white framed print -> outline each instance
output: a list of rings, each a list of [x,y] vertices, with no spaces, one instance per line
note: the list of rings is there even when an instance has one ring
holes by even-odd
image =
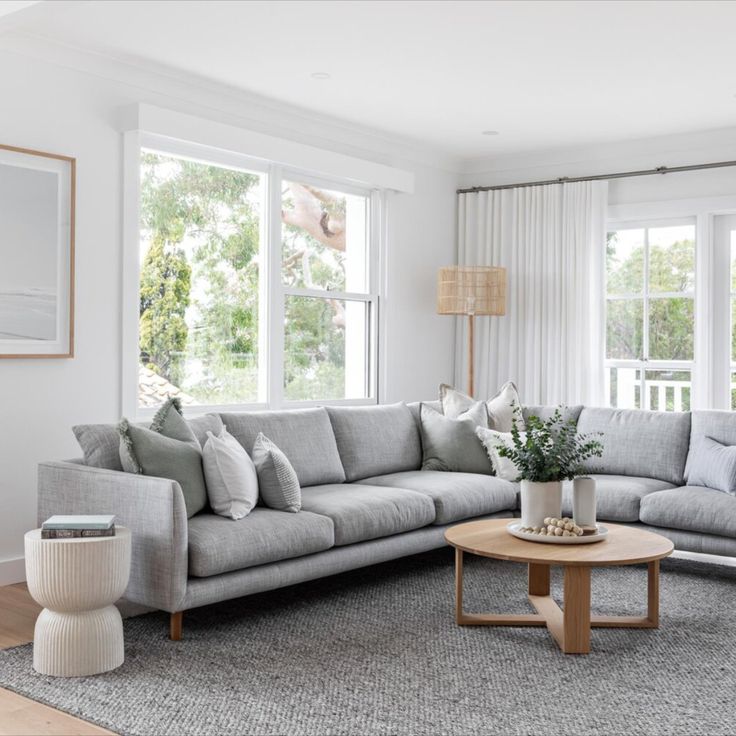
[[[70,157],[0,144],[0,358],[72,358],[74,353],[74,249],[76,160]]]

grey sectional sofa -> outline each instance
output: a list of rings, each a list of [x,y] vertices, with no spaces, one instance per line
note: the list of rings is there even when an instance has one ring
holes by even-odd
[[[172,630],[177,632],[183,610],[284,586],[444,546],[443,532],[450,526],[469,519],[513,517],[518,508],[518,485],[487,475],[421,470],[422,452],[417,403],[366,407],[332,407],[287,411],[219,414],[219,418],[247,450],[261,430],[289,456],[302,486],[302,510],[295,514],[258,507],[238,522],[206,512],[187,520],[181,488],[172,480],[123,473],[115,457],[116,434],[111,424],[99,436],[110,445],[95,460],[96,468],[79,460],[42,463],[39,468],[39,520],[57,513],[115,513],[118,522],[133,530],[133,556],[127,599],[172,613]],[[575,407],[565,410],[581,432],[603,432],[604,453],[590,469],[597,481],[599,519],[648,527],[671,538],[679,549],[736,556],[736,497],[715,490],[687,486],[687,458],[696,449],[698,437],[706,435],[727,444],[736,444],[736,414],[721,412],[667,413]],[[214,418],[191,421],[201,442]],[[550,415],[549,407],[525,407],[525,414]],[[570,488],[564,489],[564,512],[571,515]]]

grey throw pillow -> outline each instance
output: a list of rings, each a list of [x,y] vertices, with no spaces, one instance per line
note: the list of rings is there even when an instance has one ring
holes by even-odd
[[[88,424],[72,426],[72,430],[83,452],[85,464],[91,467],[96,467],[119,471],[123,470],[119,453],[120,437],[116,423],[107,424]],[[209,430],[218,436],[221,432],[224,425],[217,414],[207,414],[189,419],[188,423],[201,446],[204,446]],[[150,428],[150,423],[136,423],[135,426]]]
[[[170,399],[155,415],[150,429],[132,425],[124,418],[118,425],[120,440],[119,454],[123,471],[176,480],[182,488],[188,519],[202,510],[207,505],[207,494],[202,465],[201,449],[197,439],[180,412],[180,405],[176,399]]]
[[[298,512],[301,507],[301,490],[297,474],[285,454],[270,440],[260,432],[257,437],[253,446],[252,457],[257,471],[260,496],[265,505],[273,509],[294,512]]]
[[[736,446],[730,446],[724,445],[709,437],[703,437],[697,442],[691,455],[688,479],[688,486],[704,486],[731,494],[736,496]]]
[[[521,404],[516,386],[513,382],[507,381],[494,396],[485,402],[489,416],[488,426],[500,432],[510,432],[515,423],[520,432],[525,430],[525,425],[521,409]],[[439,393],[442,412],[445,416],[456,418],[474,406],[476,402],[472,397],[446,384],[441,384]]]
[[[84,460],[87,466],[119,471],[123,470],[119,453],[120,437],[115,424],[86,424],[73,426],[72,430],[83,452]]]
[[[488,413],[485,403],[478,402],[466,412],[455,418],[447,417],[423,403],[420,408],[420,415],[423,451],[422,470],[432,470],[492,474],[492,467],[486,451],[476,435],[477,426],[488,427]]]

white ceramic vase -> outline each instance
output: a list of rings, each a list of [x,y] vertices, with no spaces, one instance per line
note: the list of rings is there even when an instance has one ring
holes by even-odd
[[[561,481],[543,482],[536,482],[521,480],[521,525],[528,527],[538,527],[543,525],[544,517],[560,517],[562,501],[562,485]]]
[[[572,503],[573,509],[573,518],[576,524],[580,526],[595,526],[596,522],[596,487],[594,478],[581,476],[574,478],[573,483]]]

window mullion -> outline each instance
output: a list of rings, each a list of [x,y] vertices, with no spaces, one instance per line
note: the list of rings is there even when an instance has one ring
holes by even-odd
[[[367,362],[366,371],[367,384],[366,389],[368,395],[379,401],[380,397],[379,390],[381,386],[379,371],[379,335],[384,335],[379,322],[381,318],[379,293],[383,290],[380,280],[380,274],[384,273],[383,266],[385,254],[381,249],[386,247],[387,238],[381,229],[386,225],[386,195],[374,189],[370,198],[370,218],[368,230],[369,244],[369,261],[367,265],[369,276],[369,291],[376,297],[370,306],[368,330],[370,343],[366,355]]]
[[[270,170],[268,193],[268,233],[266,275],[265,279],[268,284],[268,313],[266,337],[267,373],[268,377],[267,402],[270,407],[277,408],[283,405],[284,379],[284,292],[281,273],[281,210],[282,172],[279,166],[273,165]]]
[[[643,311],[642,354],[643,363],[640,375],[641,406],[645,409],[650,409],[650,398],[646,389],[646,364],[649,359],[649,293],[650,289],[649,276],[649,228],[644,228],[644,235],[643,288]]]

